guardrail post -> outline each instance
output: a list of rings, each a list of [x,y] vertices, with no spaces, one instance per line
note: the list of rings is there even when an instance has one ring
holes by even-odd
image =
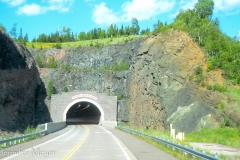
[[[170,124],[170,136],[171,138],[173,134],[172,133],[172,124]]]
[[[4,147],[6,147],[6,141],[4,144]],[[7,138],[3,139],[6,140],[6,139]]]
[[[175,129],[172,129],[172,135],[174,141],[176,137],[175,134]]]

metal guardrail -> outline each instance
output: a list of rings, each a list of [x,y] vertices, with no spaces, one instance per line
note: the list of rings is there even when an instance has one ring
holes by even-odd
[[[206,154],[203,152],[198,151],[193,148],[189,148],[186,146],[181,145],[167,140],[165,140],[162,138],[157,137],[146,134],[141,132],[126,128],[117,126],[116,128],[117,128],[126,132],[128,132],[135,135],[139,136],[144,135],[146,137],[150,138],[155,141],[159,143],[161,143],[166,145],[168,146],[173,148],[171,149],[177,149],[183,152],[184,152],[185,155],[189,154],[195,157],[206,160],[221,160],[216,156],[218,155],[210,155]]]
[[[21,136],[11,138],[0,140],[0,145],[5,148],[6,146],[7,148],[7,144],[8,142],[9,146],[18,144],[22,142],[25,142],[25,140],[32,137],[36,137],[38,135],[45,135],[47,132],[47,130],[45,130],[31,134],[28,134]]]

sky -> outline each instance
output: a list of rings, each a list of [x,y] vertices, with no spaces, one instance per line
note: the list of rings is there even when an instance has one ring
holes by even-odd
[[[65,27],[69,27],[74,34],[78,34],[83,31],[86,32],[94,28],[100,28],[107,29],[110,24],[115,23],[119,28],[123,24],[124,26],[131,25],[132,17],[137,18],[139,23],[140,29],[144,29],[148,28],[153,29],[153,24],[157,23],[158,20],[169,23],[173,22],[180,9],[192,9],[198,0],[40,0],[36,1],[32,0],[0,0],[0,22],[7,30],[8,33],[16,22],[17,26],[17,33],[20,33],[20,28],[22,28],[23,36],[27,33],[30,41],[42,33],[48,34],[53,33]],[[220,21],[220,27],[223,32],[224,33],[231,37],[238,35],[240,36],[240,0],[214,0],[215,5],[214,8],[213,18],[218,18]]]

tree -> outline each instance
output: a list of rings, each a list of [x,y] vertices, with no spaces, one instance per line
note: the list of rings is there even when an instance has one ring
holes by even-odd
[[[115,35],[114,24],[111,24],[108,29],[108,37],[113,37]]]
[[[151,33],[149,28],[145,29],[147,30],[142,30],[140,34],[143,35],[149,35]]]
[[[81,41],[86,40],[86,33],[84,32],[80,32],[79,37],[78,35],[79,40],[83,40]]]
[[[28,38],[28,34],[26,33],[24,37],[24,41],[27,42],[29,42]]]
[[[132,23],[133,31],[132,29],[133,33],[133,34],[138,35],[140,30],[140,27],[139,27],[137,18],[132,18]]]
[[[18,41],[22,41],[23,39],[22,32],[22,28],[20,28],[20,32],[18,37]]]
[[[124,31],[123,24],[119,30],[119,34],[120,36],[124,35]]]
[[[100,37],[102,39],[106,37],[106,32],[103,28],[103,30],[101,30]]]
[[[17,23],[14,23],[12,28],[11,29],[10,33],[9,33],[12,37],[16,39],[17,37],[17,31],[16,33],[17,27]]]
[[[203,18],[207,17],[211,19],[213,13],[214,5],[214,1],[212,0],[198,0],[198,2],[195,6],[195,11],[199,14],[197,15],[201,18]]]

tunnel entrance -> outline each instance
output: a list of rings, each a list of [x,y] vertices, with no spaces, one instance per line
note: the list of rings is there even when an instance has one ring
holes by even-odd
[[[95,105],[91,103],[86,101],[81,101],[83,102],[78,102],[71,106],[66,115],[66,121],[67,125],[85,124],[99,124],[101,116],[101,112],[99,110]]]

